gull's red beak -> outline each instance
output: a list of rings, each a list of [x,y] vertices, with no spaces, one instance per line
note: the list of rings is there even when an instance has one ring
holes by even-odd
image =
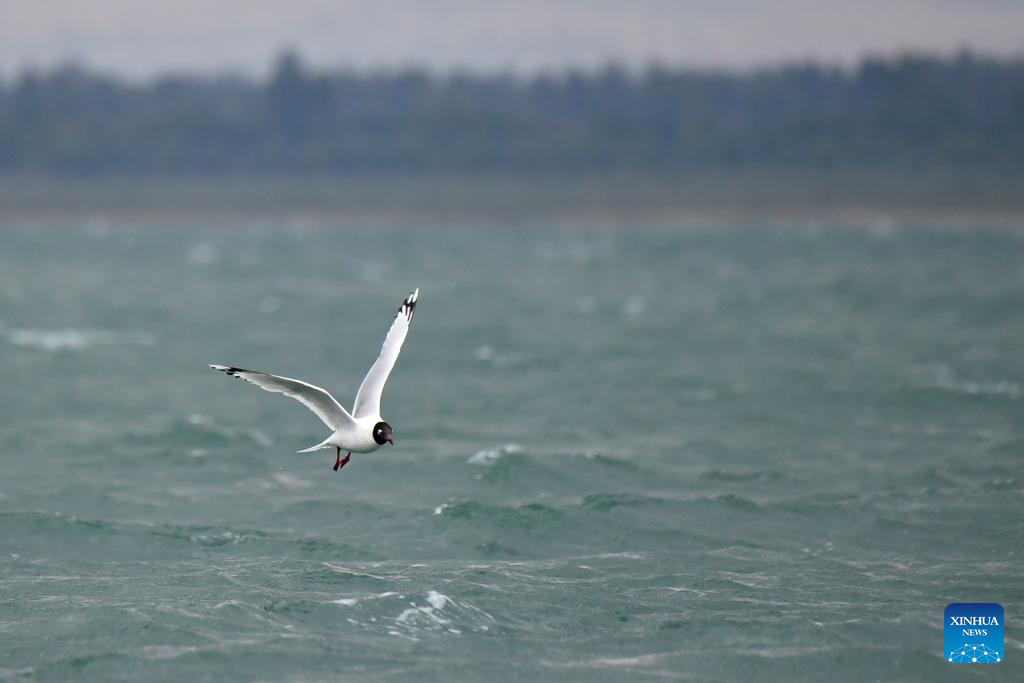
[[[392,437],[389,436],[387,439],[387,442],[392,445],[394,445],[394,441]]]

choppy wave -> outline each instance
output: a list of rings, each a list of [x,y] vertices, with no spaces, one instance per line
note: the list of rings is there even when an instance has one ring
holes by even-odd
[[[316,230],[103,228],[101,241],[73,231],[9,233],[0,252],[0,537],[0,679],[62,681],[200,680],[237,681],[405,680],[768,681],[821,680],[954,680],[963,673],[935,656],[941,608],[950,600],[982,595],[1003,603],[1014,624],[1024,618],[1020,576],[1024,369],[1019,351],[1020,234],[894,232],[883,242],[855,231],[787,229],[569,230],[330,230],[327,219]],[[293,401],[215,379],[204,364],[218,357],[323,383],[344,403],[351,396],[388,323],[392,285],[413,275],[429,296],[384,397],[400,441],[333,473],[331,461],[292,453],[323,432],[317,418]],[[405,268],[392,258],[395,244],[425,257]]]
[[[256,528],[198,525],[165,524],[82,517],[57,511],[0,511],[0,518],[11,537],[25,534],[54,533],[63,532],[63,538],[70,542],[100,542],[100,538],[106,538],[119,544],[135,542],[142,553],[155,552],[162,554],[178,545],[212,549],[247,545],[265,548],[269,552],[291,552],[303,557],[329,556],[333,557],[362,558],[372,557],[372,553],[350,544],[321,536],[285,531],[274,532]]]
[[[130,426],[125,429],[123,438],[134,442],[156,444],[163,446],[189,446],[197,448],[207,448],[239,441],[266,448],[272,445],[271,439],[258,427],[247,425],[243,427],[230,426],[207,415],[192,413],[181,416],[169,416],[145,428]],[[190,455],[206,455],[207,451],[198,452],[191,450]]]

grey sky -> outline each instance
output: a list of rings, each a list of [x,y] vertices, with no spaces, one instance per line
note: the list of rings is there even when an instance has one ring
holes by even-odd
[[[736,68],[808,58],[848,63],[865,54],[889,53],[906,50],[951,52],[963,47],[1000,55],[1024,55],[1024,0],[491,0],[378,0],[370,3],[347,0],[148,0],[0,0],[0,74],[9,75],[26,66],[45,66],[75,58],[102,69],[140,78],[162,71],[237,71],[260,74],[283,47],[294,47],[315,65],[370,67],[417,64],[436,69],[510,70],[525,71],[568,65],[591,66],[613,60],[639,65],[655,60],[665,63]]]

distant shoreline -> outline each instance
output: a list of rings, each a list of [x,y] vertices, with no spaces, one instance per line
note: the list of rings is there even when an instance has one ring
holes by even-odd
[[[352,221],[386,222],[484,222],[527,223],[562,218],[658,223],[682,219],[731,220],[799,217],[859,221],[895,216],[909,220],[919,217],[947,223],[981,219],[988,223],[1018,223],[1024,219],[1024,175],[1017,173],[936,169],[917,171],[846,170],[829,172],[775,171],[703,172],[668,176],[630,175],[579,177],[542,177],[288,178],[136,179],[75,180],[43,178],[0,177],[0,218],[9,225],[12,220],[91,218],[122,220],[147,217],[169,220],[196,215],[229,221],[245,217],[337,223]]]

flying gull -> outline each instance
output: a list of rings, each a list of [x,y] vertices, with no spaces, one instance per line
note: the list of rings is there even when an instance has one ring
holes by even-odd
[[[336,461],[333,468],[336,472],[350,461],[352,452],[363,453],[374,452],[385,443],[394,444],[392,427],[380,416],[380,399],[385,384],[394,366],[406,337],[416,308],[419,292],[417,287],[402,303],[385,339],[379,356],[360,385],[351,414],[325,389],[299,380],[227,366],[211,364],[211,368],[254,384],[264,390],[292,397],[314,412],[334,433],[317,445],[297,452],[304,453],[332,447],[336,448]],[[343,449],[348,453],[343,459],[340,454]]]

